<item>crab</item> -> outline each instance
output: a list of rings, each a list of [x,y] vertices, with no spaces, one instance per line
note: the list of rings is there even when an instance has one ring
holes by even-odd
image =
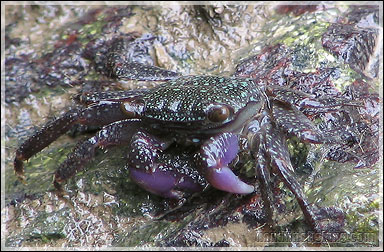
[[[111,146],[128,146],[127,168],[132,180],[147,191],[165,198],[182,199],[189,195],[203,191],[209,185],[217,189],[235,194],[249,194],[254,192],[255,186],[246,182],[232,168],[240,152],[246,151],[250,153],[255,162],[255,174],[260,183],[264,201],[271,202],[272,189],[269,183],[272,175],[278,175],[295,196],[308,224],[316,231],[324,230],[323,219],[340,219],[343,214],[333,208],[319,208],[309,203],[294,176],[286,141],[287,136],[294,135],[304,142],[315,144],[329,143],[333,141],[332,136],[319,131],[315,125],[299,110],[305,108],[318,109],[323,112],[335,110],[341,106],[358,106],[355,102],[338,98],[326,97],[318,98],[303,92],[276,85],[267,85],[264,81],[250,78],[214,76],[183,76],[178,73],[152,66],[148,66],[135,62],[125,62],[113,53],[109,55],[108,66],[112,69],[111,76],[120,79],[130,79],[164,82],[151,89],[145,89],[81,94],[76,99],[86,106],[70,110],[60,117],[48,123],[17,148],[14,163],[15,174],[24,182],[23,162],[49,145],[76,124],[102,127],[94,136],[78,144],[56,171],[54,175],[54,186],[58,191],[62,190],[62,184],[84,168],[87,162],[93,158],[96,148],[103,148]]]

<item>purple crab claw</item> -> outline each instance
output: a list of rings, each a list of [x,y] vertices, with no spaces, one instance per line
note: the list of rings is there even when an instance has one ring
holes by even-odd
[[[236,157],[239,149],[237,136],[231,133],[223,133],[223,134],[213,137],[203,144],[201,150],[196,156],[198,165],[203,175],[212,186],[220,190],[240,194],[248,194],[254,192],[254,187],[245,183],[238,176],[237,177],[227,165]]]
[[[130,175],[131,179],[135,181],[141,187],[150,192],[166,198],[170,198],[179,199],[183,197],[185,192],[190,192],[190,193],[202,191],[203,187],[199,184],[195,182],[192,178],[178,174],[174,171],[165,171],[157,168],[155,172],[148,172],[143,169],[130,168]]]
[[[226,166],[223,166],[225,167],[207,169],[205,173],[205,177],[213,187],[217,188],[217,189],[233,193],[242,194],[248,194],[253,192],[254,191],[254,187],[245,183],[238,178],[232,171],[231,169]]]
[[[130,176],[133,181],[146,190],[153,193],[166,198],[181,199],[186,194],[202,191],[206,184],[204,179],[194,168],[194,164],[190,154],[178,152],[178,149],[171,149],[164,150],[167,144],[145,132],[139,131],[132,137],[131,146],[132,149],[128,156],[129,160],[127,166],[130,172]]]

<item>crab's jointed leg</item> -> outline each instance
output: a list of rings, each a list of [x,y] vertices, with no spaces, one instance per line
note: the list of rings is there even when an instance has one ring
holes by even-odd
[[[128,55],[120,53],[123,51],[126,51],[126,41],[123,39],[115,40],[111,47],[106,56],[105,69],[108,69],[109,75],[114,78],[121,79],[130,80],[153,81],[169,80],[176,78],[181,75],[175,72],[164,69],[158,67],[145,65],[141,63],[132,61]]]
[[[122,106],[130,103],[133,97],[129,96],[124,99],[121,96],[119,101],[101,101],[83,109],[74,109],[67,112],[62,116],[54,120],[49,122],[22,144],[19,147],[16,151],[16,156],[14,162],[14,169],[17,176],[24,182],[24,176],[23,161],[27,160],[35,154],[39,152],[69,130],[73,125],[77,123],[85,125],[100,126],[100,127],[118,121],[135,117],[135,111],[137,104],[132,105],[132,112],[126,110],[130,106]],[[125,100],[128,102],[123,102]]]
[[[175,79],[181,75],[177,73],[167,70],[153,66],[147,66],[140,63],[134,62],[120,62],[115,64],[111,67],[112,71],[112,77],[119,79],[128,80],[151,81],[159,81]]]
[[[256,167],[256,175],[260,183],[262,198],[264,202],[264,207],[267,218],[267,221],[270,223],[272,220],[273,214],[273,210],[272,206],[274,201],[273,200],[273,193],[271,185],[271,177],[269,169],[268,170],[267,160],[265,159],[266,155],[264,140],[263,138],[260,139],[261,146],[259,146],[259,151],[254,153],[254,158],[255,158],[257,162]],[[260,134],[259,136],[261,137],[264,136]]]
[[[300,111],[296,107],[289,104],[278,101],[271,101],[272,108],[272,112],[273,118],[277,125],[289,134],[292,134],[298,137],[305,142],[317,144],[324,142],[324,137],[321,133],[311,121]]]
[[[303,213],[307,223],[317,232],[332,231],[340,231],[344,223],[342,212],[337,209],[331,208],[320,208],[309,203],[299,184],[294,176],[294,170],[291,164],[290,158],[285,136],[272,122],[268,130],[265,143],[271,166],[281,178],[285,184],[295,196]],[[328,214],[332,212],[338,214]]]
[[[249,136],[249,146],[254,159],[256,162],[256,176],[260,184],[262,198],[264,202],[264,207],[267,218],[267,222],[272,225],[273,215],[273,205],[274,201],[273,194],[273,190],[271,184],[271,172],[269,169],[269,162],[267,159],[268,155],[267,154],[266,140],[268,129],[271,125],[270,123],[270,119],[267,112],[265,112],[260,115],[254,118],[254,121],[251,121],[247,133]]]
[[[301,108],[310,108],[319,113],[323,113],[336,111],[340,110],[340,106],[363,106],[362,102],[335,97],[328,96],[320,97],[315,97],[314,95],[308,94],[298,90],[293,90],[288,87],[272,85],[266,87],[266,93],[270,99],[277,100],[289,104],[293,104]]]
[[[118,121],[105,126],[94,136],[78,144],[74,149],[67,157],[67,159],[63,162],[55,173],[54,184],[57,189],[61,190],[61,184],[73,176],[80,171],[84,169],[86,163],[94,157],[95,149],[98,148],[104,148],[112,146],[127,145],[129,144],[133,135],[138,129],[140,126],[140,120],[136,119],[128,119],[126,120]]]

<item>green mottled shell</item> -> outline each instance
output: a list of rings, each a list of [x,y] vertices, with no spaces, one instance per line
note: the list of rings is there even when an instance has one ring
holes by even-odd
[[[201,121],[206,119],[206,112],[209,106],[213,104],[226,104],[233,108],[234,113],[237,113],[240,109],[245,107],[249,101],[253,101],[260,102],[262,98],[260,90],[251,79],[247,79],[213,76],[185,76],[167,82],[153,90],[144,96],[145,106],[144,117],[151,118],[163,121],[180,122],[188,122]]]

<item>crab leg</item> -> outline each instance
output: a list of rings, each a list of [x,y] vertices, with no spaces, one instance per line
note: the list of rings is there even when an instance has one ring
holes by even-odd
[[[272,166],[276,168],[278,173],[283,180],[284,184],[290,189],[295,196],[302,210],[307,221],[311,226],[315,226],[316,218],[308,203],[299,183],[295,180],[293,175],[289,173],[294,172],[293,168],[291,164],[289,156],[288,149],[284,135],[280,134],[277,129],[274,128],[272,124],[271,124],[267,133],[266,142],[266,147],[270,156],[270,161]]]
[[[66,160],[63,162],[55,173],[54,186],[59,190],[61,190],[61,183],[65,181],[83,169],[86,163],[94,157],[95,149],[99,147],[103,148],[111,146],[124,145],[129,144],[131,140],[132,136],[137,130],[140,126],[140,120],[136,119],[128,119],[124,120],[115,122],[103,127],[95,136],[84,141],[78,144],[72,152],[68,155]]]
[[[158,67],[152,66],[148,66],[140,63],[134,62],[116,62],[111,67],[112,71],[111,72],[111,77],[114,77],[118,79],[132,80],[147,81],[159,81],[175,79],[181,75],[178,73],[163,69]]]
[[[196,154],[197,164],[203,175],[214,188],[233,193],[244,194],[252,193],[254,191],[254,187],[245,183],[236,176],[228,166],[228,165],[236,156],[239,149],[237,136],[231,133],[225,133],[212,137],[201,146],[201,150]]]
[[[136,90],[127,90],[102,92],[88,93],[82,93],[74,97],[74,99],[80,103],[87,105],[93,104],[94,103],[98,103],[103,101],[122,102],[129,100],[133,100],[140,97],[149,92],[149,89],[138,89]]]
[[[76,123],[87,125],[103,126],[116,121],[126,119],[128,118],[127,114],[122,111],[120,102],[105,102],[103,103],[96,104],[84,109],[74,109],[69,111],[62,116],[48,123],[31,137],[24,142],[17,150],[14,162],[14,168],[16,173],[23,182],[24,180],[23,161],[27,160],[34,155],[46,147],[66,132]]]
[[[310,108],[317,109],[318,113],[323,112],[321,113],[329,112],[338,111],[340,106],[364,106],[361,102],[327,96],[315,98],[314,95],[307,94],[298,90],[293,90],[288,87],[278,86],[274,85],[266,86],[266,92],[270,98],[286,103],[290,104],[294,104],[302,108]]]
[[[271,123],[270,131],[266,133],[269,135],[266,139],[266,145],[269,154],[272,167],[277,168],[277,172],[280,176],[287,187],[291,190],[304,214],[306,221],[316,232],[320,232],[331,229],[334,230],[338,230],[342,224],[343,218],[341,212],[332,208],[317,208],[316,206],[309,204],[302,190],[300,185],[294,177],[293,173],[294,171],[290,161],[288,149],[286,144],[286,140],[284,135],[280,133],[278,129]],[[328,219],[326,225],[323,225],[319,220]],[[338,222],[331,222],[330,219],[336,220]],[[330,212],[338,213],[334,215],[330,214]],[[322,212],[323,216],[318,217]]]
[[[308,118],[300,111],[294,106],[278,101],[271,101],[272,107],[272,114],[277,125],[282,128],[289,134],[292,134],[298,137],[302,140],[306,142],[318,144],[324,142],[324,137]]]
[[[257,161],[256,170],[256,174],[259,181],[260,182],[262,198],[265,203],[264,204],[265,211],[267,216],[267,220],[270,222],[272,221],[273,211],[271,205],[272,207],[273,199],[272,201],[273,193],[270,184],[271,179],[266,160],[265,159],[265,147],[263,143],[259,148],[259,152],[254,156]]]
[[[176,78],[181,74],[174,72],[168,70],[153,66],[149,66],[136,62],[130,61],[130,57],[127,57],[127,55],[121,53],[122,51],[126,51],[127,49],[126,41],[123,39],[115,40],[107,54],[107,58],[105,67],[109,70],[109,75],[114,78],[121,79],[148,81],[153,81],[168,80]]]
[[[273,215],[273,193],[271,185],[271,176],[266,158],[268,157],[267,152],[266,139],[269,135],[266,133],[270,131],[271,124],[269,115],[267,113],[263,113],[260,117],[255,118],[255,121],[251,122],[250,123],[251,128],[248,129],[250,134],[249,141],[250,148],[254,158],[256,161],[256,175],[261,187],[261,192],[262,198],[264,202],[265,213],[266,213],[268,222],[272,225]]]

